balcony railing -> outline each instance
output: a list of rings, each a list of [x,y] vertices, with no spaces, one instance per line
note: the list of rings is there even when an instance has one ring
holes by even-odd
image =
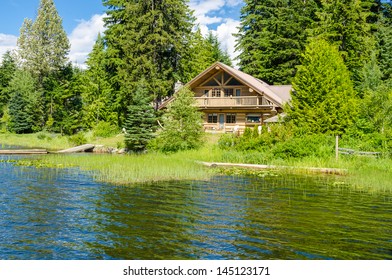
[[[256,96],[249,96],[247,97],[199,97],[195,98],[199,107],[230,107],[263,106],[268,106],[272,105],[269,101],[262,97]]]

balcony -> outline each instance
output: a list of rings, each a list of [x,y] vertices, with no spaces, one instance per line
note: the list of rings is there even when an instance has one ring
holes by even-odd
[[[261,96],[249,96],[243,97],[196,97],[197,105],[202,108],[208,108],[229,107],[231,108],[236,107],[269,107],[273,105],[273,104]]]

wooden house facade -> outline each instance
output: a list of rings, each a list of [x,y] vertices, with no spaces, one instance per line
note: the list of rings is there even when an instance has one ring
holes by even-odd
[[[247,127],[253,127],[256,125],[263,125],[264,121],[278,114],[283,112],[283,105],[290,100],[291,85],[279,86],[272,86],[243,72],[228,66],[220,62],[216,62],[185,85],[191,89],[194,93],[197,106],[204,114],[203,121],[205,130],[209,131],[226,132],[239,130],[243,130]],[[170,100],[164,103],[160,107],[165,107]]]

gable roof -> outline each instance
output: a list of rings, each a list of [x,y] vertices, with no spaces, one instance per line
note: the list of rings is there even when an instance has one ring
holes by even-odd
[[[257,93],[261,95],[264,95],[277,106],[282,107],[284,103],[289,102],[290,98],[291,85],[277,86],[272,86],[263,81],[241,71],[233,68],[227,65],[220,62],[216,62],[208,68],[202,72],[189,82],[185,85],[192,89],[202,84],[206,81],[212,76],[222,70],[226,72],[238,80],[238,81],[252,89]]]
[[[223,63],[219,62],[216,62],[199,74],[185,85],[183,85],[193,89],[202,84],[208,80],[220,71],[222,70],[226,72],[243,84],[254,90],[257,93],[261,95],[265,95],[267,99],[273,102],[275,106],[282,107],[284,103],[289,103],[291,99],[290,92],[291,94],[292,86],[290,85],[270,85],[263,81],[241,71],[233,68]],[[174,95],[169,98],[165,100],[159,105],[159,109],[163,108],[174,99]]]

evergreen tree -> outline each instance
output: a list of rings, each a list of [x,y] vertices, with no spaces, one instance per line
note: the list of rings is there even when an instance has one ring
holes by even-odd
[[[213,56],[212,48],[207,41],[202,35],[200,29],[197,29],[196,32],[192,33],[188,50],[182,59],[181,66],[181,70],[180,81],[184,82],[184,83],[188,82],[199,74],[207,68],[216,61]]]
[[[84,78],[84,88],[82,97],[83,101],[84,122],[89,127],[93,127],[101,121],[107,122],[113,124],[117,124],[117,119],[115,113],[115,109],[113,105],[115,101],[112,91],[113,91],[109,80],[109,76],[107,71],[106,58],[106,52],[105,43],[103,37],[99,34],[95,44],[94,44],[93,49],[86,62],[88,69]]]
[[[0,115],[1,117],[3,111],[3,107],[8,103],[9,99],[9,91],[8,87],[10,82],[11,81],[16,70],[16,64],[15,60],[12,56],[10,51],[8,51],[3,55],[2,60],[2,62],[0,66]]]
[[[105,21],[107,28],[105,36],[108,47],[109,69],[113,70],[111,79],[115,86],[117,98],[116,103],[119,116],[119,124],[123,121],[133,93],[141,77],[145,77],[149,92],[157,101],[163,96],[169,95],[173,91],[173,87],[178,77],[180,60],[185,52],[192,26],[192,17],[185,0],[150,0],[144,1],[104,0],[104,5],[108,8],[107,12],[108,16]]]
[[[144,80],[142,80],[133,96],[132,104],[128,108],[128,116],[125,122],[125,131],[126,129],[125,142],[126,147],[129,151],[136,152],[141,152],[145,150],[148,143],[153,137],[153,134],[156,122],[155,114],[154,110],[152,106],[152,100],[151,96],[148,91],[147,87]]]
[[[202,114],[195,105],[194,93],[189,88],[183,87],[174,96],[174,100],[170,104],[168,109],[163,116],[163,128],[157,137],[155,143],[155,148],[164,152],[175,152],[181,150],[185,150],[194,149],[200,147],[202,143],[203,132],[202,125]]]
[[[10,90],[9,110],[10,120],[9,127],[12,132],[19,133],[29,133],[40,130],[42,122],[42,113],[40,101],[40,94],[35,89],[35,81],[29,73],[24,71],[16,71],[14,77],[11,81],[9,86]]]
[[[217,36],[218,35],[214,35],[210,30],[206,39],[206,44],[210,49],[211,47],[212,55],[212,59],[211,64],[218,61],[223,63],[229,66],[232,66],[232,62],[228,53],[224,50],[222,50],[221,45]]]
[[[238,35],[237,51],[240,51],[239,60],[239,65],[242,71],[261,79],[271,84],[285,84],[290,83],[291,79],[295,74],[296,66],[300,64],[300,55],[304,50],[307,39],[307,30],[313,23],[318,6],[315,0],[304,1],[300,0],[245,0],[245,5],[241,10],[241,22]]]
[[[319,20],[316,25],[313,31],[315,35],[326,40],[332,44],[336,44],[340,51],[347,67],[352,73],[354,78],[359,79],[356,76],[361,69],[365,61],[369,59],[371,52],[374,48],[374,39],[371,33],[370,12],[371,3],[367,0],[326,0],[322,2],[322,8],[318,15]]]
[[[39,87],[42,83],[45,76],[46,78],[51,72],[59,70],[65,66],[67,61],[67,56],[69,52],[70,46],[67,36],[62,26],[62,20],[59,15],[54,4],[53,0],[41,0],[38,11],[36,20],[26,19],[25,20],[21,29],[17,44],[18,46],[18,54],[21,60],[22,65],[36,77],[39,82]]]
[[[291,105],[287,109],[288,116],[291,121],[300,131],[308,133],[325,133],[335,135],[341,135],[353,124],[358,114],[357,101],[353,87],[353,83],[350,79],[350,74],[346,67],[342,58],[336,48],[332,46],[324,40],[312,40],[306,48],[302,63],[296,75],[293,80],[293,91]]]
[[[380,69],[383,75],[383,80],[392,79],[392,2],[387,3],[383,3],[380,13],[380,18],[377,24],[377,30],[376,35],[378,46],[379,53],[378,57],[380,65]]]

